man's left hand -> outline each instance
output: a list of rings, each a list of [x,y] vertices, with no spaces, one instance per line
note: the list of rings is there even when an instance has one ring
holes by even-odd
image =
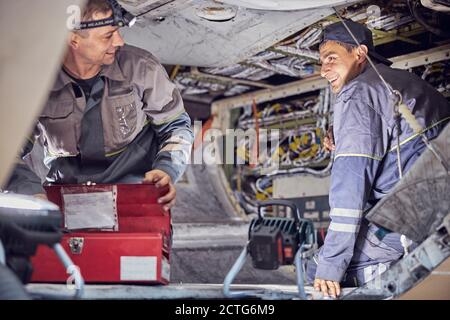
[[[328,297],[329,295],[335,298],[340,295],[341,291],[339,282],[328,280],[327,280],[316,278],[314,281],[314,289],[317,291],[321,291],[324,297]]]
[[[331,125],[327,132],[325,137],[324,138],[324,146],[326,150],[331,152],[332,151],[336,150],[334,139],[333,131],[333,127]]]
[[[158,199],[158,203],[162,204],[165,211],[167,211],[175,205],[176,191],[170,176],[165,172],[161,170],[155,169],[146,173],[144,179],[144,183],[154,183],[157,188],[161,188],[169,186],[168,192],[163,196]]]

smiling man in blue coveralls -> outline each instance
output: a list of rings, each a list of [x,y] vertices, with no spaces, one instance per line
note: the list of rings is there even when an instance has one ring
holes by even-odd
[[[364,214],[392,189],[399,180],[396,151],[397,143],[397,134],[394,118],[394,107],[395,100],[367,60],[367,55],[373,60],[376,68],[393,89],[400,91],[403,100],[425,130],[425,134],[429,140],[435,139],[450,118],[450,107],[445,98],[430,85],[418,77],[406,71],[396,70],[389,67],[390,61],[376,53],[374,49],[371,31],[362,25],[351,21],[345,22],[358,41],[356,43],[342,22],[335,23],[325,28],[323,40],[320,46],[321,75],[328,80],[335,95],[333,129],[334,141],[326,141],[329,147],[336,151],[332,170],[330,194],[331,222],[323,245],[314,261],[308,265],[308,281],[314,280],[314,288],[327,296],[338,297],[342,286],[359,286],[375,277],[387,269],[389,265],[401,258],[404,252],[400,239],[401,235],[378,227],[370,223],[364,218]],[[402,118],[400,125],[400,150],[403,173],[407,172],[424,150],[425,145]]]

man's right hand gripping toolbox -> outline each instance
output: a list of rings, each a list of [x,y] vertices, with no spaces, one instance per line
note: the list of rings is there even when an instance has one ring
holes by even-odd
[[[168,284],[170,279],[170,270],[169,257],[171,245],[171,223],[170,212],[166,212],[156,200],[168,190],[161,190],[150,184],[121,184],[113,185],[104,184],[100,185],[81,185],[47,186],[46,189],[49,200],[59,205],[64,215],[64,228],[67,232],[63,237],[61,244],[80,271],[87,283],[137,283]],[[44,282],[65,283],[69,281],[68,274],[51,249],[41,245],[32,260],[34,270],[31,282]]]

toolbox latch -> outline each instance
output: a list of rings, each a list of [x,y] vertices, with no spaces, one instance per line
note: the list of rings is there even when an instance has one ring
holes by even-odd
[[[84,242],[84,238],[80,237],[73,237],[69,239],[69,246],[72,254],[81,254],[82,252]]]

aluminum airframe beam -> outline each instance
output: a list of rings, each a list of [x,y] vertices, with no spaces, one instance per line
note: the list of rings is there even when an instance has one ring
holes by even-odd
[[[121,285],[99,285],[91,284],[85,285],[85,294],[82,299],[87,299],[91,300],[100,299],[109,299],[113,300],[118,299],[147,299],[145,300],[160,299],[227,299],[223,294],[223,284],[189,284],[191,283],[175,284],[171,284],[164,286]],[[26,286],[27,291],[37,296],[41,296],[50,295],[54,297],[57,295],[69,295],[72,291],[67,289],[66,284],[41,284],[33,283]],[[234,290],[247,290],[251,291],[258,290],[271,290],[280,292],[280,298],[282,298],[282,293],[294,293],[298,290],[296,285],[272,285],[268,284],[264,285],[236,284],[230,286]],[[305,286],[306,293],[311,296],[312,300],[321,300],[323,297],[320,292],[315,291],[312,286]],[[353,288],[342,288],[343,294],[349,293]],[[272,300],[275,297],[271,296]]]
[[[403,69],[407,69],[425,65],[430,64],[441,61],[450,59],[450,44],[449,44],[422,51],[416,52],[401,56],[395,57],[389,59],[394,63],[390,66],[393,68]]]

